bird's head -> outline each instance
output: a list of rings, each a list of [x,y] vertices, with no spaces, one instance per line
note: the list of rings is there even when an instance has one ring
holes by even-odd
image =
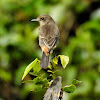
[[[50,23],[54,23],[54,21],[51,16],[47,15],[41,15],[35,19],[30,20],[33,21],[37,21],[41,24],[39,25],[45,25]]]

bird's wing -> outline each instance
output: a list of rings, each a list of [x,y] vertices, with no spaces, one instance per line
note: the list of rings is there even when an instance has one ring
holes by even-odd
[[[59,38],[57,35],[56,37],[52,38],[54,37],[50,37],[47,39],[43,38],[43,42],[47,48],[52,49],[53,48],[57,45]]]
[[[59,31],[56,25],[56,27],[55,27],[51,25],[44,25],[40,27],[39,30],[39,44],[40,46],[44,44],[49,50],[53,49],[57,44],[59,39]]]

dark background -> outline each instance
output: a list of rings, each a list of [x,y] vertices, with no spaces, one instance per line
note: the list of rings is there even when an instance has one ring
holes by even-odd
[[[27,83],[28,84],[22,84],[21,79],[21,78],[26,67],[26,66],[36,58],[41,58],[41,54],[42,54],[41,50],[38,44],[38,31],[39,23],[37,22],[31,22],[30,20],[37,17],[42,14],[47,14],[51,15],[57,24],[59,28],[60,32],[60,41],[55,51],[56,55],[61,54],[68,56],[70,61],[68,65],[65,70],[61,73],[64,81],[66,82],[62,84],[70,84],[70,83],[74,78],[83,82],[79,85],[78,85],[74,93],[69,94],[65,94],[64,99],[65,100],[100,100],[100,0],[0,0],[0,100],[42,100],[43,96],[43,95],[42,91],[38,92],[39,93],[34,92],[30,92],[32,85]],[[27,80],[31,79],[30,76],[25,77]]]

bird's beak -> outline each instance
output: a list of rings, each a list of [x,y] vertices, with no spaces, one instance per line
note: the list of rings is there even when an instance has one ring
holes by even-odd
[[[33,21],[38,21],[40,20],[34,19],[30,20]]]

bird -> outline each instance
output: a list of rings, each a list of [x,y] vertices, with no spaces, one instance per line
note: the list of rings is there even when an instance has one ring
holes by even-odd
[[[43,53],[42,54],[41,62],[40,63],[40,67],[44,69],[47,69],[49,65],[49,57],[52,52],[53,54],[53,51],[56,47],[58,43],[60,35],[60,33],[57,25],[53,19],[50,15],[44,15],[46,14],[42,15],[41,15],[35,19],[30,20],[33,21],[38,21],[40,23],[39,32],[39,45],[41,48]]]

